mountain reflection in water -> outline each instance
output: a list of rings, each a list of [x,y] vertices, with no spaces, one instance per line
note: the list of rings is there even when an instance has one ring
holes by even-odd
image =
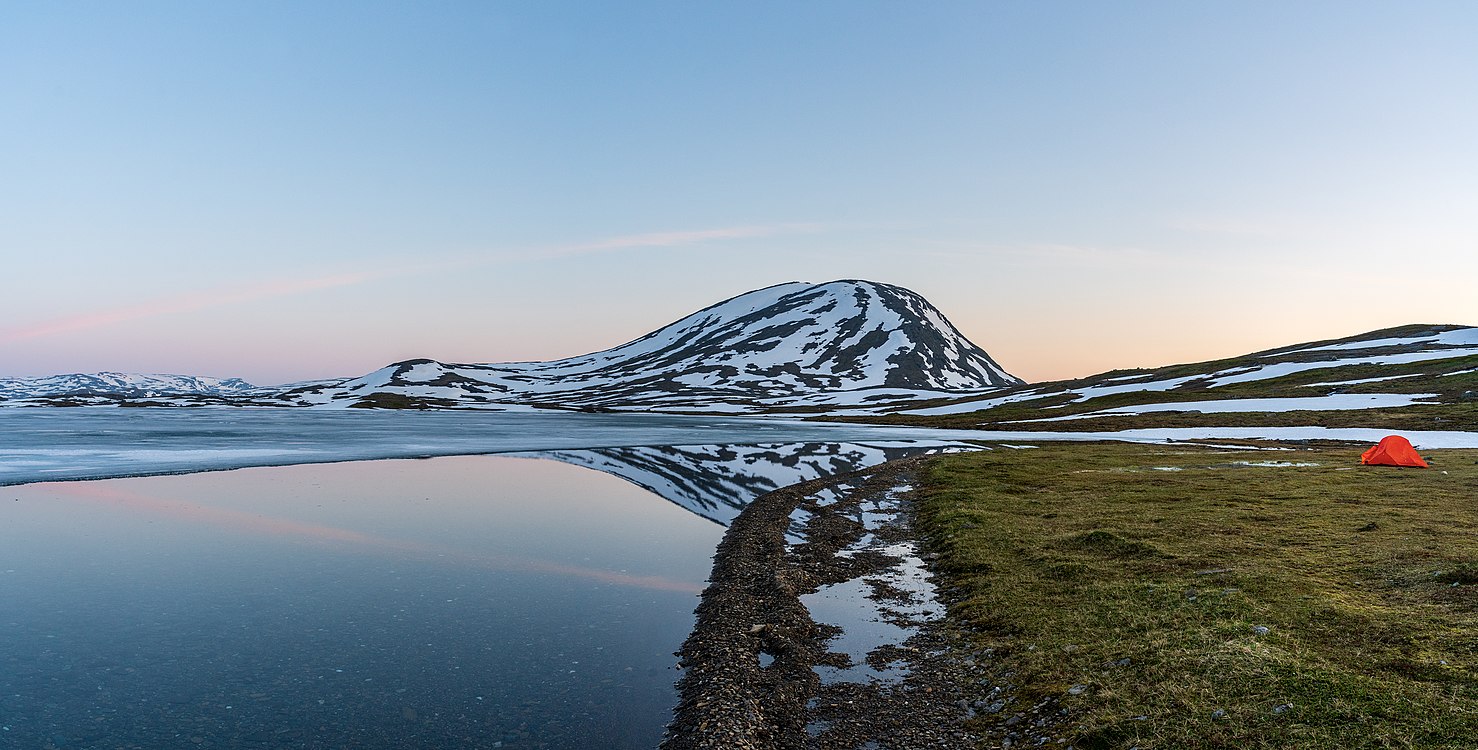
[[[533,452],[514,455],[551,459],[590,468],[620,477],[701,516],[727,526],[742,509],[759,496],[782,487],[820,477],[855,471],[891,460],[921,453],[979,449],[969,444],[940,441],[885,441],[862,443],[804,443],[630,447]]]

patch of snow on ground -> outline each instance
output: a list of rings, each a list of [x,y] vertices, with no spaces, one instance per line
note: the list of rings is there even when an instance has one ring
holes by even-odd
[[[1275,467],[1279,468],[1290,467],[1317,467],[1322,465],[1316,462],[1296,462],[1274,461],[1234,461],[1235,465],[1251,467]]]
[[[1401,379],[1415,377],[1420,377],[1424,373],[1413,373],[1415,374],[1399,375],[1361,379],[1345,381],[1305,384],[1301,387],[1324,387],[1345,386]]]
[[[932,399],[957,398],[963,395],[982,395],[1001,390],[1002,388],[978,389],[962,393],[958,391],[933,391],[921,389],[911,389],[876,387],[833,391],[762,401],[765,405],[799,403],[815,405],[852,406],[866,406],[893,403],[906,400],[916,401]]]
[[[1352,410],[1376,408],[1389,408],[1413,405],[1424,399],[1436,398],[1440,394],[1335,394],[1327,396],[1250,399],[1234,399],[1159,403],[1123,406],[1111,409],[1065,416],[1018,421],[1017,423],[1063,421],[1112,416],[1126,416],[1157,412],[1188,412],[1211,413]]]
[[[1076,391],[1077,395],[1076,401],[1082,401],[1103,396],[1132,392],[1161,392],[1173,389],[1192,381],[1203,379],[1205,375],[1196,375],[1166,380],[1108,386],[1091,386]]]
[[[903,410],[895,413],[926,416],[965,413],[987,409],[1004,404],[1039,398],[1043,395],[1035,391],[1027,391],[991,399],[975,400],[941,406],[918,409]]]
[[[1465,328],[1441,333],[1399,338],[1390,338],[1334,344],[1297,350],[1300,352],[1350,350],[1419,344],[1424,345],[1469,346],[1478,346],[1478,328]]]
[[[434,380],[444,375],[444,370],[439,364],[432,362],[427,362],[414,365],[399,376],[402,381],[409,382],[424,382]]]
[[[1478,354],[1478,347],[1406,353],[1315,362],[1284,362],[1247,368],[1236,368],[1212,374],[1213,381],[1207,387],[1216,387],[1237,383],[1276,378],[1291,374],[1310,370],[1339,368],[1343,366],[1369,364],[1386,365],[1404,364],[1412,362],[1447,359]]]

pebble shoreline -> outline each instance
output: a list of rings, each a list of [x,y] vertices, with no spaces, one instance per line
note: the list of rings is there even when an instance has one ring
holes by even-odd
[[[742,750],[833,750],[955,748],[1067,747],[1056,731],[1067,715],[1052,699],[1031,703],[1016,694],[1008,668],[944,618],[912,617],[893,611],[886,616],[913,633],[903,643],[875,649],[867,656],[869,666],[903,674],[897,681],[821,681],[816,667],[849,667],[850,657],[827,649],[838,628],[815,622],[799,597],[828,585],[877,575],[900,563],[899,558],[855,546],[869,533],[881,544],[916,543],[906,491],[925,457],[914,457],[786,487],[758,498],[737,517],[717,549],[711,580],[698,608],[696,626],[678,654],[685,672],[679,684],[680,701],[661,747],[665,750],[729,749]],[[860,505],[902,495],[902,512],[870,530],[860,521]],[[874,583],[872,597],[885,611],[888,598],[908,595]],[[792,513],[805,520],[792,527]]]

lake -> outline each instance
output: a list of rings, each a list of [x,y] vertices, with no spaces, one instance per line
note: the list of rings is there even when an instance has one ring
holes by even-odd
[[[652,748],[675,703],[673,652],[685,637],[722,527],[615,477],[551,461],[501,457],[456,457],[249,469],[202,474],[7,487],[0,517],[0,746],[27,747],[583,747]]]
[[[937,447],[928,443],[895,442],[868,445],[828,443],[579,449],[516,456],[470,456],[267,467],[181,475],[15,485],[0,490],[0,746],[29,748],[290,747],[327,748],[653,748],[676,701],[676,650],[686,636],[724,524],[757,495],[788,484]]]

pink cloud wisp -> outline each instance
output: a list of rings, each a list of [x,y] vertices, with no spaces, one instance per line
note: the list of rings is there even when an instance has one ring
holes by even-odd
[[[701,230],[658,232],[621,236],[583,243],[540,248],[527,251],[502,254],[483,253],[457,258],[337,273],[311,278],[287,278],[183,293],[114,308],[67,316],[0,331],[0,343],[12,343],[112,325],[158,316],[190,312],[222,306],[364,283],[370,281],[525,260],[553,258],[638,248],[687,246],[708,242],[762,237],[791,232],[815,231],[819,226],[810,224],[783,224],[768,226],[746,226]]]

